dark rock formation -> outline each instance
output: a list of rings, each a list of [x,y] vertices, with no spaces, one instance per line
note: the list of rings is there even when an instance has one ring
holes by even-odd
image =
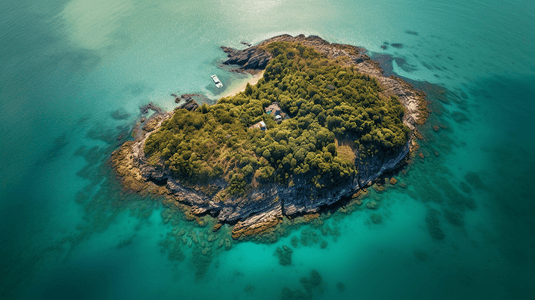
[[[210,99],[208,98],[204,95],[196,93],[191,93],[193,94],[184,94],[179,97],[175,97],[175,103],[179,103],[182,101],[186,102],[182,104],[177,107],[178,108],[183,108],[192,111],[196,109],[194,106],[200,103],[210,103]]]
[[[163,114],[164,112],[163,110],[151,102],[151,103],[148,104],[140,107],[141,114],[146,114],[151,110],[158,114]]]
[[[187,101],[182,104],[183,105],[178,106],[179,109],[185,109],[189,111],[194,111],[200,106],[191,98],[190,97]]]
[[[272,54],[262,48],[257,47],[259,46],[255,46],[242,50],[235,50],[231,48],[225,47],[221,47],[222,50],[228,54],[228,58],[222,64],[229,65],[238,65],[241,67],[238,69],[234,69],[234,71],[258,70],[262,70],[266,67],[269,62],[273,57]]]

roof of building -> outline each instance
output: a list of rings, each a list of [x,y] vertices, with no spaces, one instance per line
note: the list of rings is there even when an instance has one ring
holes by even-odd
[[[252,128],[258,128],[262,130],[266,130],[267,128],[267,127],[264,121],[261,121],[249,127]]]
[[[281,112],[281,108],[279,106],[277,102],[273,102],[273,103],[269,105],[269,106],[265,108],[266,113],[270,114],[272,112]]]

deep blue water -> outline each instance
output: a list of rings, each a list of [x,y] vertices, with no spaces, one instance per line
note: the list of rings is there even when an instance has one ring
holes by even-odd
[[[321,286],[312,290],[313,299],[450,299],[454,298],[529,299],[535,292],[535,223],[535,194],[531,186],[535,173],[535,140],[533,136],[535,103],[535,2],[526,0],[500,1],[447,0],[283,1],[229,0],[225,1],[55,0],[4,0],[0,5],[0,294],[2,298],[25,299],[209,299],[277,299],[285,287],[307,294],[299,279],[315,268],[323,278]],[[170,111],[176,103],[168,94],[198,92],[217,100],[209,74],[216,74],[227,84],[244,80],[217,67],[225,55],[218,46],[241,47],[240,41],[258,42],[281,33],[317,35],[334,42],[363,46],[373,55],[388,54],[392,59],[392,70],[428,92],[432,113],[427,124],[419,128],[425,139],[419,142],[426,159],[419,159],[397,178],[408,186],[369,196],[382,204],[378,211],[362,210],[328,219],[323,226],[337,233],[323,235],[320,229],[304,225],[274,244],[238,243],[229,250],[214,253],[208,262],[193,251],[193,234],[202,239],[207,229],[182,220],[179,226],[191,233],[182,247],[183,260],[171,260],[165,240],[174,227],[161,219],[165,208],[150,198],[124,194],[106,164],[109,156],[128,136],[142,105],[151,101]],[[292,265],[283,267],[275,256],[275,249],[314,231],[328,246],[323,250],[318,242],[293,248]],[[429,226],[430,216],[438,221],[445,239],[433,238]],[[380,224],[371,223],[372,212],[383,216]]]

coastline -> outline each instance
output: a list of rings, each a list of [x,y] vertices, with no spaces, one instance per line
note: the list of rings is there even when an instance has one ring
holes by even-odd
[[[241,92],[245,91],[246,86],[249,82],[250,85],[255,85],[263,76],[264,70],[261,71],[257,73],[252,73],[251,71],[252,78],[249,78],[248,80],[241,83],[227,92],[218,98],[220,99],[226,97],[231,97],[236,95]]]
[[[143,126],[141,137],[132,143],[126,143],[112,155],[112,163],[127,190],[144,193],[150,192],[161,195],[182,208],[189,219],[196,220],[201,216],[208,214],[217,219],[219,223],[212,229],[216,231],[224,224],[231,224],[232,239],[248,239],[273,232],[284,220],[301,216],[317,215],[322,208],[330,207],[342,199],[352,199],[341,209],[346,210],[348,206],[376,209],[378,204],[372,200],[363,203],[362,198],[369,187],[377,185],[374,189],[382,191],[392,175],[384,174],[395,169],[409,157],[409,153],[415,146],[415,140],[411,137],[399,151],[380,158],[372,158],[358,163],[359,176],[355,177],[349,185],[322,192],[311,206],[306,204],[310,201],[299,192],[301,184],[288,188],[273,184],[257,190],[251,196],[255,201],[249,201],[247,197],[232,198],[222,202],[205,193],[202,189],[185,185],[170,175],[169,171],[161,164],[151,164],[143,151],[144,140],[161,125],[163,121],[171,116],[173,112],[161,115],[150,121],[157,126]],[[384,89],[384,96],[397,96],[406,111],[403,122],[416,133],[414,125],[424,121],[427,114],[425,106],[425,95],[414,90],[411,85],[395,77],[385,77],[378,63],[363,54],[364,50],[355,46],[347,45],[331,44],[317,37],[292,36],[282,35],[265,41],[259,45],[242,51],[223,49],[230,53],[226,64],[243,66],[232,71],[252,74],[252,77],[234,87],[218,99],[233,96],[244,91],[247,84],[256,84],[263,76],[265,67],[271,58],[261,47],[269,42],[278,41],[301,42],[332,59],[338,60],[349,66],[355,66],[362,73],[377,79]],[[187,110],[194,110],[198,106],[179,106]],[[279,196],[285,200],[279,202]]]

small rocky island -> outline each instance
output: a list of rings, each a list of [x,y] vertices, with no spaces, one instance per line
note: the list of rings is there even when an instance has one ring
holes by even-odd
[[[232,236],[236,238],[258,234],[267,230],[280,222],[282,218],[316,213],[323,208],[358,192],[384,173],[395,169],[408,156],[413,141],[414,125],[424,121],[426,115],[424,95],[399,78],[384,76],[379,64],[367,57],[365,49],[349,45],[332,44],[318,37],[280,35],[243,50],[220,47],[229,55],[223,64],[236,66],[235,72],[263,73],[263,78],[237,95],[223,98],[213,105],[200,105],[190,99],[169,113],[159,113],[144,122],[137,140],[124,143],[112,156],[112,163],[125,188],[138,192],[164,195],[178,206],[187,207],[191,216],[209,214],[220,221],[215,229],[225,223],[233,225]]]

